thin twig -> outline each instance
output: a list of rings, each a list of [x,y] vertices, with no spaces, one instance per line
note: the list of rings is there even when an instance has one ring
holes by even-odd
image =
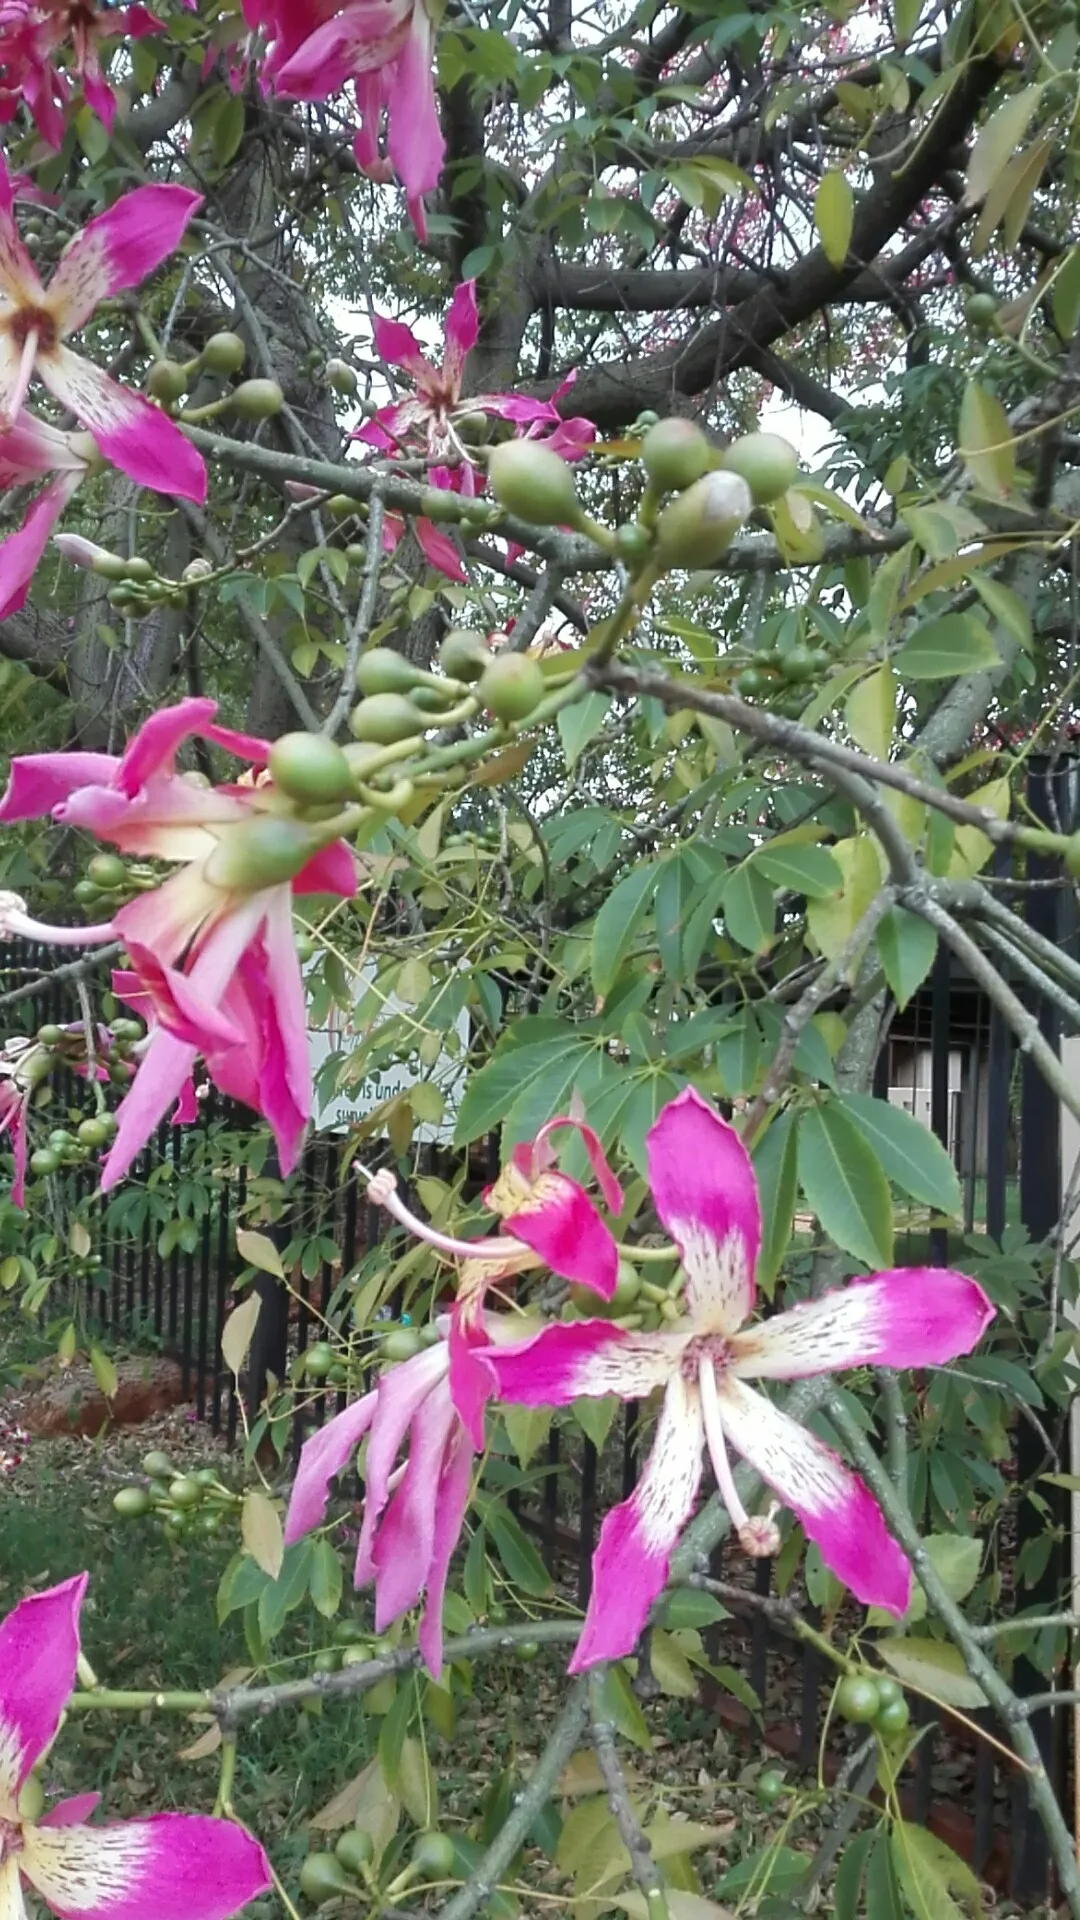
[[[355,618],[347,643],[339,693],[320,730],[330,739],[334,739],[353,703],[356,670],[362,646],[371,630],[380,575],[384,506],[382,492],[376,483],[370,498],[365,566],[360,596]]]
[[[591,1670],[588,1679],[589,1709],[592,1737],[612,1813],[620,1836],[629,1854],[631,1875],[644,1897],[649,1920],[668,1920],[668,1905],[648,1840],[633,1809],[627,1784],[615,1745],[615,1732],[604,1703],[604,1680],[606,1669],[602,1666]]]

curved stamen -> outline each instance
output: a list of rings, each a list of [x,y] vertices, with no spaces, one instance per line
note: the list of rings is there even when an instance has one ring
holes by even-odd
[[[37,921],[26,912],[26,904],[22,897],[11,891],[0,890],[0,940],[19,937],[59,946],[80,946],[104,943],[118,939],[113,923],[101,923],[80,927],[57,926]]]
[[[408,1209],[396,1192],[396,1177],[389,1168],[372,1173],[358,1160],[353,1163],[357,1172],[365,1181],[368,1199],[388,1212],[413,1235],[447,1254],[465,1258],[476,1258],[497,1261],[527,1255],[530,1251],[524,1243],[511,1236],[498,1236],[466,1241],[442,1233],[421,1220]]]
[[[706,1354],[699,1361],[698,1376],[706,1441],[716,1480],[718,1490],[730,1517],[734,1529],[740,1535],[749,1525],[749,1517],[736,1489],[726,1447],[720,1415],[713,1362]]]

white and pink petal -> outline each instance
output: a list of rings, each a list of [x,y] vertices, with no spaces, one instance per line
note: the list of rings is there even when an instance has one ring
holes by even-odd
[[[12,1816],[20,1787],[55,1737],[63,1709],[74,1686],[79,1646],[79,1615],[89,1576],[83,1573],[20,1602],[0,1623],[0,1819]]]
[[[762,1236],[757,1183],[749,1155],[737,1132],[690,1086],[664,1107],[646,1137],[647,1159],[654,1202],[664,1228],[677,1245],[687,1275],[686,1298],[691,1316],[700,1331],[732,1334],[751,1312],[755,1296],[754,1274]]]
[[[600,1661],[618,1659],[632,1651],[644,1627],[650,1607],[667,1582],[671,1554],[694,1508],[702,1472],[703,1426],[698,1388],[677,1372],[668,1383],[650,1455],[632,1496],[606,1515],[592,1567],[592,1589],[585,1624],[568,1669],[576,1673]]]
[[[494,1377],[497,1397],[520,1405],[565,1405],[580,1397],[605,1397],[610,1393],[624,1399],[646,1398],[678,1372],[690,1334],[631,1332],[597,1319],[549,1326],[533,1338],[507,1347],[491,1347],[478,1356]]]
[[[273,1884],[268,1862],[259,1844],[233,1822],[200,1816],[168,1813],[101,1826],[25,1827],[20,1862],[27,1878],[61,1920],[155,1920],[227,1920]]]
[[[204,460],[174,423],[146,399],[121,385],[102,369],[60,344],[38,352],[36,366],[41,379],[61,404],[70,409],[93,436],[105,458],[140,485],[201,504],[206,500],[207,478]]]
[[[175,250],[203,196],[179,185],[155,184],[137,188],[123,196],[105,212],[90,220],[66,246],[49,286],[47,300],[63,337],[83,326],[103,299],[138,284]]]
[[[739,1376],[786,1380],[864,1364],[898,1369],[943,1364],[973,1349],[996,1312],[980,1285],[966,1275],[948,1269],[910,1268],[878,1273],[794,1307],[732,1337],[730,1367]]]
[[[912,1576],[909,1562],[887,1529],[879,1506],[864,1482],[822,1441],[739,1379],[726,1372],[717,1380],[720,1417],[726,1437],[800,1521],[808,1537],[815,1541],[826,1564],[864,1605],[878,1605],[901,1617],[909,1605]]]
[[[370,1426],[375,1413],[377,1394],[373,1391],[345,1409],[312,1434],[302,1446],[284,1525],[284,1542],[291,1544],[321,1524],[327,1508],[330,1481],[347,1465]]]

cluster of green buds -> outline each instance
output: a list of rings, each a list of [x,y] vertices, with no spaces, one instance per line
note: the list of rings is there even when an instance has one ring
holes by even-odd
[[[837,1686],[833,1704],[838,1715],[850,1724],[870,1727],[887,1740],[896,1739],[905,1734],[910,1722],[910,1711],[901,1685],[895,1678],[878,1670],[863,1669],[846,1673]]]
[[[347,1387],[362,1370],[369,1367],[373,1357],[367,1344],[362,1354],[346,1344],[336,1345],[325,1338],[314,1342],[296,1356],[291,1371],[294,1382],[341,1389]],[[424,1348],[435,1345],[441,1336],[432,1322],[418,1328],[405,1313],[399,1321],[386,1324],[381,1330],[374,1358],[377,1363],[392,1366],[412,1358]],[[356,1330],[363,1335],[370,1332],[370,1326],[366,1324]]]
[[[343,1899],[357,1901],[380,1911],[398,1904],[407,1890],[417,1894],[430,1885],[444,1887],[447,1881],[461,1876],[463,1869],[452,1835],[433,1828],[414,1835],[408,1861],[400,1867],[395,1857],[389,1884],[380,1886],[380,1863],[377,1859],[373,1837],[365,1828],[353,1827],[340,1835],[333,1852],[312,1852],[304,1861],[300,1875],[300,1891],[314,1907]]]
[[[202,376],[207,374],[229,380],[242,371],[247,357],[247,347],[239,335],[231,331],[220,331],[211,336],[199,353],[184,363],[161,357],[152,363],[146,378],[146,391],[166,412],[175,413],[181,410],[184,399]],[[226,412],[247,420],[260,421],[274,416],[284,405],[284,396],[278,382],[264,378],[252,378],[233,387],[218,400],[192,410],[181,411],[179,416],[190,421],[202,420]]]
[[[72,895],[78,903],[96,915],[107,909],[111,913],[137,894],[153,891],[160,886],[160,874],[155,874],[148,865],[126,860],[113,853],[99,853],[89,860],[84,877],[75,883]]]
[[[159,1522],[165,1539],[175,1545],[189,1537],[214,1535],[219,1531],[227,1515],[238,1513],[243,1497],[224,1485],[213,1467],[200,1468],[192,1472],[179,1472],[165,1452],[153,1450],[145,1455],[141,1463],[145,1481],[124,1486],[115,1495],[112,1503],[115,1514],[123,1520],[151,1518]]]
[[[68,562],[111,582],[107,595],[108,604],[127,617],[139,619],[153,608],[163,605],[184,607],[191,591],[213,576],[214,570],[207,560],[199,557],[191,561],[178,579],[162,575],[151,561],[140,555],[125,557],[78,534],[60,533],[54,537],[54,545]]]
[[[604,1302],[590,1288],[572,1284],[559,1314],[563,1320],[606,1318],[628,1331],[654,1331],[683,1317],[682,1295],[683,1277],[674,1252],[665,1249],[658,1268],[649,1268],[659,1274],[658,1279],[647,1278],[641,1267],[625,1256],[619,1260],[616,1288],[610,1299]]]
[[[144,1036],[141,1022],[118,1018],[112,1027],[99,1024],[94,1031],[95,1075],[92,1086],[99,1103],[97,1111],[69,1125],[54,1126],[45,1140],[29,1153],[28,1171],[43,1179],[85,1162],[91,1154],[108,1148],[117,1130],[116,1117],[104,1107],[101,1076],[118,1086],[126,1086],[131,1076],[130,1054],[133,1043]],[[47,1080],[57,1068],[75,1069],[87,1066],[86,1034],[82,1022],[65,1025],[47,1021],[32,1040],[17,1036],[7,1041],[0,1057],[0,1072],[21,1087],[31,1089],[30,1110],[32,1114],[46,1113],[54,1095]]]

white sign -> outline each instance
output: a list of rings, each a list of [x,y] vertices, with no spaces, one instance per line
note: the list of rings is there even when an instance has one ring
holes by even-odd
[[[309,1056],[315,1086],[313,1120],[318,1131],[346,1131],[377,1108],[422,1082],[436,1088],[444,1103],[440,1120],[417,1119],[413,1139],[421,1143],[450,1142],[465,1083],[469,1037],[469,1015],[463,1008],[444,1040],[443,1050],[432,1067],[423,1067],[414,1057],[367,1070],[363,1068],[364,1049],[376,1050],[383,1031],[392,1021],[400,1023],[402,1051],[408,1046],[404,1023],[415,1023],[414,1011],[388,992],[372,1015],[370,998],[361,1018],[360,1009],[376,979],[375,968],[369,965],[355,975],[356,994],[352,1010],[344,1010],[332,1001],[324,1024],[308,1028]],[[350,1058],[357,1077],[338,1085],[339,1073]],[[334,1059],[337,1068],[325,1064]]]

